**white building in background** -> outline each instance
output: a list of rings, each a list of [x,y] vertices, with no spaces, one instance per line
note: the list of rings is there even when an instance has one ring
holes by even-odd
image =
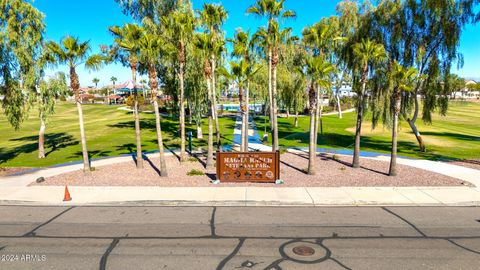
[[[351,85],[347,83],[344,82],[338,91],[339,91],[339,95],[342,97],[347,96],[347,97],[351,97],[356,96],[356,94],[353,90]],[[337,90],[335,86],[334,88],[334,92],[337,93]]]
[[[476,82],[475,80],[466,80],[465,83],[465,87],[462,91],[458,91],[454,92],[451,94],[451,98],[458,99],[480,99],[480,91],[469,91],[468,86],[471,85],[475,85],[480,82]]]

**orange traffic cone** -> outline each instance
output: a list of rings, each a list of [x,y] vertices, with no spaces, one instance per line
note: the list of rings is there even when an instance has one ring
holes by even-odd
[[[71,201],[72,199],[69,192],[68,187],[66,184],[65,188],[65,192],[63,201]]]

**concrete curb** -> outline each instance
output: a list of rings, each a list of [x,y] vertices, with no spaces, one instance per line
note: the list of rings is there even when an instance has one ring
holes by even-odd
[[[64,186],[36,186],[32,187],[13,187],[5,188],[0,191],[0,205],[32,204],[39,205],[61,205],[65,206],[80,205],[137,204],[175,206],[311,206],[402,206],[480,206],[480,189],[467,187],[359,187],[319,188],[313,187],[291,188],[237,187],[199,187],[195,188],[181,187],[88,187],[70,186],[70,190],[73,200],[69,202],[62,202]]]

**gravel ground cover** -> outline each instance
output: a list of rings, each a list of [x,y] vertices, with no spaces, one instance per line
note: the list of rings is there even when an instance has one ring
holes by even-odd
[[[284,187],[329,187],[354,186],[458,186],[471,184],[462,180],[407,166],[399,165],[397,177],[391,177],[387,176],[389,166],[388,162],[365,159],[361,159],[361,168],[357,169],[350,168],[351,156],[334,156],[328,155],[318,156],[316,160],[316,175],[308,175],[304,173],[308,163],[308,158],[306,154],[286,153],[281,155],[281,178],[286,183],[282,185],[251,183],[221,183],[215,186],[209,182],[215,178],[215,170],[205,170],[203,165],[204,156],[197,159],[191,158],[189,162],[180,163],[175,156],[166,157],[169,177],[163,178],[159,177],[158,166],[158,159],[146,160],[144,170],[137,170],[134,161],[99,167],[95,167],[95,171],[85,174],[80,170],[48,178],[41,184],[34,183],[31,185],[58,185],[91,186],[137,186],[192,187],[237,186]],[[206,174],[198,176],[186,176],[192,170],[200,170]]]

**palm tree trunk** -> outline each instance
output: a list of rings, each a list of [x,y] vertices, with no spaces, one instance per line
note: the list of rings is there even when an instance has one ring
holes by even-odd
[[[394,114],[392,132],[392,145],[391,156],[389,172],[389,176],[396,176],[397,174],[397,162],[396,164],[397,156],[397,151],[398,129],[398,121],[401,105],[401,96],[399,91],[395,91],[394,96],[395,105],[394,106]]]
[[[275,149],[274,145],[275,145],[273,132],[274,134],[274,123],[273,102],[272,83],[272,51],[270,47],[268,50],[268,87],[269,103],[270,121],[271,125],[272,147],[272,151],[276,151],[273,149]]]
[[[320,99],[321,93],[320,86],[317,86],[317,96],[315,112],[315,118],[314,139],[315,144],[319,143],[318,142],[318,135],[320,116],[321,110],[320,105],[321,101]]]
[[[180,115],[179,117],[181,138],[180,155],[180,159],[181,163],[186,161],[185,139],[186,141],[185,126],[185,117],[184,90],[184,74],[185,48],[183,44],[180,44],[180,51],[179,72],[178,77],[179,75],[180,93],[179,101],[180,103]]]
[[[278,150],[279,150],[278,131],[278,123],[277,119],[278,115],[277,102],[277,69],[276,65],[272,65],[272,98],[273,118],[273,144],[272,151],[274,152]]]
[[[158,102],[156,96],[154,98],[154,104],[156,120],[157,140],[159,149],[160,165],[160,176],[163,177],[167,177],[168,175],[164,151],[163,140],[161,126],[161,119],[158,106]]]
[[[244,152],[248,152],[249,150],[249,141],[248,143],[249,137],[249,111],[250,113],[249,106],[249,94],[250,82],[251,81],[247,80],[247,87],[245,93],[245,107],[246,111],[245,116],[246,119],[245,120],[246,125],[245,130],[245,147]]]
[[[363,118],[364,104],[364,98],[366,87],[366,80],[368,72],[368,66],[365,66],[363,70],[362,77],[362,88],[358,98],[357,115],[356,127],[355,140],[354,153],[352,165],[353,168],[359,168],[360,166],[359,158],[360,152],[360,148],[361,130]]]
[[[43,119],[41,119],[41,125],[39,133],[38,146],[39,147],[38,154],[38,158],[40,159],[45,158],[44,140],[44,135],[46,127],[45,120]]]
[[[316,146],[316,135],[315,131],[316,121],[315,117],[316,111],[316,103],[317,99],[313,83],[312,84],[309,91],[309,97],[310,105],[309,103],[310,118],[309,149],[309,158],[307,174],[311,175],[315,175],[316,171],[315,170]]]
[[[159,152],[160,164],[160,177],[167,177],[168,175],[164,152],[163,139],[161,127],[161,120],[158,103],[157,97],[158,81],[157,76],[157,72],[154,66],[150,65],[148,70],[151,90],[151,98],[153,102],[155,113],[156,124],[157,140]]]
[[[239,85],[239,98],[240,110],[241,120],[242,118],[241,127],[241,136],[240,151],[243,152],[245,151],[245,130],[246,124],[245,111],[245,107],[244,96],[243,87],[241,83]]]
[[[87,149],[85,132],[84,129],[83,112],[81,104],[81,100],[79,94],[79,79],[74,67],[72,67],[74,66],[70,67],[70,72],[71,86],[74,92],[75,96],[76,105],[78,113],[79,119],[79,123],[81,139],[82,149],[82,153],[84,169],[84,172],[89,172],[91,171],[88,152]]]
[[[136,67],[132,67],[132,78],[134,86],[133,93],[134,91],[134,115],[135,123],[136,145],[136,165],[137,169],[143,169],[143,159],[141,141],[140,123],[139,116],[138,92],[138,91],[136,87]]]
[[[216,65],[216,61],[214,57],[213,56],[211,61],[212,71],[212,91],[213,111],[213,117],[215,121],[216,140],[217,146],[218,151],[222,151],[221,136],[221,131],[220,133],[218,114],[217,108],[216,85],[216,79],[215,75]]]
[[[209,169],[213,168],[213,109],[212,100],[210,99],[208,101],[208,140],[207,155],[206,168]],[[211,82],[210,78],[207,77],[207,93],[209,97],[211,96]]]
[[[91,170],[90,165],[89,159],[86,142],[86,138],[84,129],[83,112],[82,108],[81,103],[78,99],[76,102],[76,104],[79,117],[79,123],[81,139],[82,149],[83,162],[84,168],[84,172],[88,172]]]

